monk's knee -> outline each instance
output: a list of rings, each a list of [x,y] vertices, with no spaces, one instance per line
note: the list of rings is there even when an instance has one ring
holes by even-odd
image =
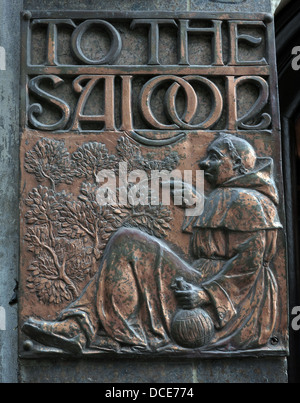
[[[125,243],[137,241],[146,241],[149,236],[141,231],[137,229],[133,228],[129,228],[123,227],[118,230],[111,238],[109,243],[114,245],[119,245]]]

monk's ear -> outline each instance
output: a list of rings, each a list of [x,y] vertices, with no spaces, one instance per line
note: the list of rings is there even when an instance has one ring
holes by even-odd
[[[234,162],[233,169],[235,172],[236,170],[239,175],[245,174],[247,171],[242,163],[242,161],[240,157],[237,157],[235,161]]]
[[[238,169],[242,167],[242,161],[240,157],[237,157],[234,162],[233,168],[234,170]]]

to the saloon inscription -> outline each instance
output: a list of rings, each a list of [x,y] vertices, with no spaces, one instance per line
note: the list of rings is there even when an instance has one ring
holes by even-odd
[[[104,354],[207,356],[277,354],[285,354],[287,342],[286,306],[286,277],[280,156],[280,145],[271,16],[262,14],[234,14],[108,13],[51,13],[25,12],[23,20],[22,110],[21,114],[22,132],[20,157],[22,175],[21,194],[20,351],[25,358],[46,355],[100,356]],[[204,194],[197,186],[204,170]]]

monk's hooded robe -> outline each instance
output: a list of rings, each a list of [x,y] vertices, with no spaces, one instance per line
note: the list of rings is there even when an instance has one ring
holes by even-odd
[[[206,200],[204,210],[201,216],[186,220],[183,230],[191,232],[191,248],[194,260],[193,266],[180,258],[163,242],[136,229],[127,228],[119,230],[110,240],[105,251],[98,274],[89,283],[80,297],[61,313],[60,320],[76,316],[86,336],[90,347],[96,347],[100,332],[119,345],[143,351],[158,351],[165,348],[179,348],[173,340],[171,329],[172,318],[179,308],[172,286],[178,277],[182,277],[187,282],[205,290],[209,297],[211,303],[204,307],[212,318],[215,329],[215,335],[208,345],[200,348],[206,350],[219,349],[229,351],[262,347],[267,343],[273,332],[277,311],[277,283],[269,265],[276,251],[277,232],[281,226],[277,212],[278,195],[272,177],[272,159],[258,157],[255,169],[243,175],[231,179],[213,191]]]

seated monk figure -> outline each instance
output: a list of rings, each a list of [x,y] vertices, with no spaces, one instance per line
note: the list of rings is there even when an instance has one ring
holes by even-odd
[[[185,261],[160,240],[134,228],[122,228],[113,235],[105,250],[98,272],[86,286],[79,298],[62,311],[54,321],[46,321],[30,318],[23,324],[23,331],[33,339],[47,346],[55,347],[71,353],[81,353],[89,349],[120,351],[156,352],[165,350],[174,351],[184,348],[198,348],[205,351],[216,349],[226,351],[260,348],[267,344],[273,332],[277,315],[277,283],[269,265],[276,252],[277,233],[281,226],[277,212],[278,195],[273,178],[272,158],[259,158],[251,145],[246,140],[221,132],[208,146],[206,158],[199,163],[200,169],[204,170],[206,179],[212,186],[212,190],[205,200],[204,210],[200,216],[186,218],[182,230],[190,233],[191,250],[193,257],[193,264]],[[195,320],[196,330],[190,322],[182,323],[181,342],[174,329],[174,317],[180,310],[189,317],[202,311],[202,318]],[[197,331],[205,333],[201,343],[197,337]]]

